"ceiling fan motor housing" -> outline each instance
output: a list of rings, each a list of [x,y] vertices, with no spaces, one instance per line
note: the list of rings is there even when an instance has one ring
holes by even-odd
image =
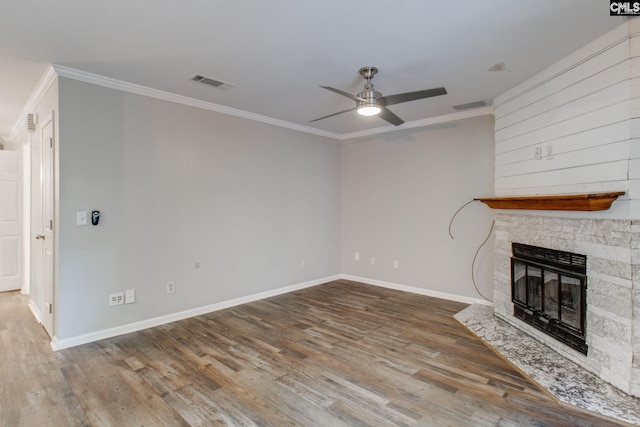
[[[373,105],[371,104],[383,106],[385,105],[377,99],[383,95],[374,89],[372,84],[366,84],[371,87],[365,87],[365,90],[357,94],[357,96],[365,100],[364,102],[358,100],[358,107],[364,105]]]
[[[383,95],[374,89],[373,82],[372,84],[371,79],[377,74],[378,70],[375,66],[367,66],[363,67],[359,70],[359,74],[363,76],[366,80],[365,89],[356,96],[364,100],[364,102],[360,101],[357,102],[357,108],[360,112],[360,108],[364,106],[377,106],[381,107],[385,105],[377,99]]]

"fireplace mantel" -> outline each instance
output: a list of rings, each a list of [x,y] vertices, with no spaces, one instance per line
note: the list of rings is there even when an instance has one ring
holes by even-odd
[[[609,209],[612,203],[620,196],[625,194],[624,190],[623,192],[596,193],[586,194],[552,195],[520,196],[515,196],[484,198],[477,198],[473,199],[483,202],[493,209],[546,210],[579,211],[597,211]]]

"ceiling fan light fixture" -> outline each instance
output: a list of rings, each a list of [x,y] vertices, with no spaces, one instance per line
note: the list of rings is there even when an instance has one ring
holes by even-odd
[[[366,116],[374,116],[380,113],[382,108],[378,105],[374,103],[367,103],[361,105],[357,107],[357,111],[359,115]]]
[[[313,122],[356,110],[359,115],[366,116],[378,116],[387,122],[395,126],[400,126],[405,122],[386,107],[392,105],[427,98],[443,95],[447,94],[446,88],[442,87],[384,96],[379,92],[374,89],[374,85],[371,81],[378,69],[372,66],[360,68],[359,73],[366,81],[363,91],[355,95],[329,86],[319,86],[322,88],[336,93],[350,99],[356,103],[356,107],[321,117],[310,121]]]

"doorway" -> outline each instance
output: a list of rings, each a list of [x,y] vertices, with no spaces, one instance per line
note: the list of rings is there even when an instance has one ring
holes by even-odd
[[[0,153],[0,292],[18,290],[22,288],[22,225],[21,192],[21,153],[17,151],[2,151]]]

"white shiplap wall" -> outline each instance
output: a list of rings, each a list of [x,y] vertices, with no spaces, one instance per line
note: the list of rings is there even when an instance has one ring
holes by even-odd
[[[640,20],[634,19],[592,42],[494,100],[495,112],[495,150],[496,154],[495,191],[497,196],[615,191],[627,191],[629,199],[640,199],[640,139],[640,125],[634,120],[640,116],[640,40]],[[543,158],[536,161],[535,154],[537,146],[542,150]],[[548,159],[546,155],[551,148],[554,158]]]

